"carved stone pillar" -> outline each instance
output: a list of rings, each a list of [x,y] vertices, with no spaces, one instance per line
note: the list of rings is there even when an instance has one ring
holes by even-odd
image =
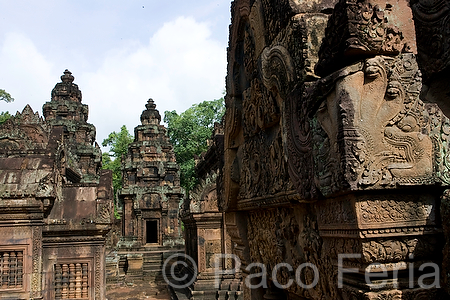
[[[124,214],[123,226],[123,230],[124,236],[133,236],[134,234],[133,217],[132,218],[133,212],[133,198],[131,197],[125,197],[124,200],[124,209],[123,216]]]
[[[342,69],[318,81],[307,93],[306,102],[316,109],[310,120],[314,175],[317,188],[326,199],[318,201],[316,208],[320,236],[323,240],[323,261],[332,265],[327,275],[342,298],[377,299],[402,295],[422,295],[430,299],[436,299],[441,293],[439,280],[440,252],[442,248],[440,223],[438,219],[440,198],[444,187],[449,184],[449,169],[444,163],[448,147],[445,133],[449,121],[435,104],[425,104],[418,98],[421,86],[420,74],[413,54],[404,54],[396,57],[376,56]],[[424,266],[430,266],[428,281],[424,281]]]

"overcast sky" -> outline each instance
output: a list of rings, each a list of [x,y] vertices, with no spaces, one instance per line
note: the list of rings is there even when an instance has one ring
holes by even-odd
[[[230,0],[163,1],[159,0],[96,0],[58,1],[42,0],[38,1],[0,0],[0,89],[4,89],[16,99],[13,103],[0,102],[0,111],[20,112],[27,103],[42,116],[42,105],[50,99],[52,90],[65,69],[69,69],[75,77],[74,83],[78,84],[83,96],[83,103],[89,105],[89,121],[97,127],[97,140],[100,145],[110,132],[119,130],[124,123],[132,134],[134,127],[140,124],[140,115],[148,99],[153,97],[161,114],[167,110],[176,110],[179,114],[195,103],[221,98],[225,87],[226,65],[226,49],[228,41],[228,27],[230,23]]]

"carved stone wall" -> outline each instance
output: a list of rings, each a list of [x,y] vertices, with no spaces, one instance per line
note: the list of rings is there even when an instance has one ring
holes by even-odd
[[[197,266],[198,277],[189,288],[190,299],[228,299],[242,299],[241,283],[238,276],[231,275],[218,275],[217,270],[224,272],[233,268],[230,261],[217,255],[226,254],[231,255],[231,240],[225,228],[223,213],[219,211],[220,175],[223,164],[223,127],[216,123],[208,151],[203,153],[196,163],[196,172],[199,182],[189,194],[189,198],[184,203],[180,215],[185,227],[186,254],[192,257]],[[191,275],[189,270],[185,270],[187,274]]]
[[[416,29],[418,39],[427,39],[423,31],[445,30],[447,1],[421,2],[391,1],[318,1],[315,5],[307,1],[282,1],[276,5],[257,1],[233,1],[229,44],[224,147],[223,190],[218,201],[225,212],[226,227],[232,241],[232,250],[242,261],[243,281],[256,283],[252,288],[243,283],[244,299],[423,299],[446,299],[438,275],[442,268],[441,195],[449,184],[448,144],[447,140],[449,121],[441,104],[446,98],[429,92],[433,82],[427,74],[427,86],[423,86],[420,67],[435,54],[434,50],[422,53],[424,47],[431,49],[430,43],[416,45]],[[425,72],[441,72],[446,64],[443,60],[427,66]],[[424,264],[438,268],[424,285]],[[382,274],[383,269],[388,283],[382,287],[373,284],[375,276]],[[298,274],[293,273],[306,262],[317,267],[318,276],[309,268],[301,268]],[[256,262],[262,263],[266,269],[246,268]],[[288,264],[293,270],[275,268],[280,264]],[[436,52],[449,49],[438,42]],[[341,275],[342,269],[354,269],[354,273]],[[443,197],[443,212],[447,211],[447,197]],[[303,285],[296,283],[288,285],[293,280],[301,280]]]
[[[22,112],[15,115],[0,127],[0,186],[1,224],[0,228],[1,275],[0,299],[105,299],[105,283],[104,260],[105,237],[110,228],[113,210],[112,203],[112,175],[110,171],[98,169],[101,155],[98,145],[94,144],[95,134],[95,127],[87,122],[87,106],[81,104],[81,93],[73,82],[73,77],[67,69],[62,78],[63,82],[56,85],[52,92],[52,100],[44,105],[44,114],[48,117],[44,120],[27,105]],[[72,142],[75,137],[86,130],[94,134],[91,138],[82,141]],[[67,93],[70,97],[60,98]],[[65,110],[70,107],[70,113]]]

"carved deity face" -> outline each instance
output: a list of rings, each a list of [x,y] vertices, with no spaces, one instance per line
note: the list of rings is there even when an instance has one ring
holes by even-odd
[[[347,173],[354,173],[348,177],[353,183],[353,187],[366,188],[374,188],[382,186],[394,186],[398,184],[407,185],[430,181],[432,177],[432,153],[433,147],[431,139],[423,129],[425,125],[423,113],[425,109],[423,104],[418,98],[416,79],[417,75],[417,65],[410,57],[394,58],[377,56],[369,59],[362,63],[340,70],[333,90],[322,104],[316,115],[321,127],[326,133],[331,152],[345,154]],[[342,136],[344,144],[337,145],[343,141],[337,138]]]

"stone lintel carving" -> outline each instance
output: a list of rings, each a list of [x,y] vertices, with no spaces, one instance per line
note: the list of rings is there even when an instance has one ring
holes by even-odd
[[[433,234],[439,231],[438,227],[436,202],[442,189],[436,189],[435,191],[427,193],[417,193],[413,190],[405,190],[401,192],[383,193],[372,193],[368,195],[358,194],[350,194],[317,202],[316,206],[318,218],[319,231],[323,237],[343,236],[357,238],[385,237],[398,236],[406,236],[423,234],[427,232]]]

